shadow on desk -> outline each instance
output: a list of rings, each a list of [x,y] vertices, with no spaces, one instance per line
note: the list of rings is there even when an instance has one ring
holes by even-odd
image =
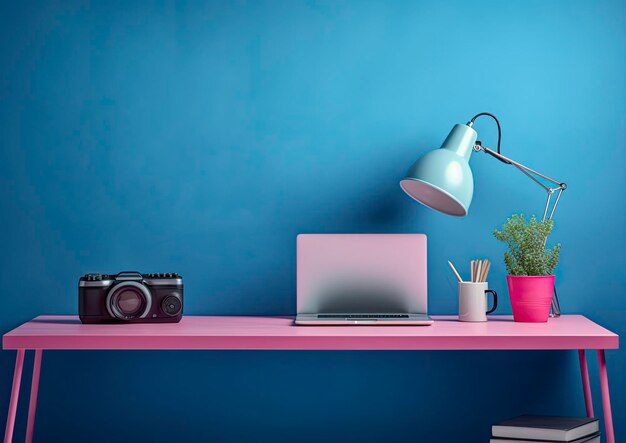
[[[50,324],[82,324],[79,319],[46,319],[36,318],[30,321],[31,323]]]
[[[448,318],[438,318],[434,321],[437,323],[447,322],[460,323],[474,324],[481,323],[486,323],[490,322],[499,323],[503,322],[506,323],[511,323],[515,321],[512,317],[500,318],[504,316],[498,315],[493,317],[488,317],[488,322],[461,322],[456,316]]]

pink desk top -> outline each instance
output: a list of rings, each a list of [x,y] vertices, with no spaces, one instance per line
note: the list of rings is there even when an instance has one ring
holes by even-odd
[[[618,336],[581,315],[565,315],[542,324],[514,323],[511,316],[492,316],[487,323],[461,323],[452,316],[433,316],[435,323],[430,326],[294,326],[292,317],[185,316],[179,324],[82,325],[76,316],[40,316],[3,335],[3,349],[100,350],[270,350],[510,350],[575,349],[618,349]]]

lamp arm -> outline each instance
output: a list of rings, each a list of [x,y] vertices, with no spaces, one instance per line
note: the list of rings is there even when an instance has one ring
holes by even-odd
[[[560,199],[562,192],[567,189],[567,185],[528,167],[505,156],[477,142],[474,146],[474,152],[482,151],[488,154],[504,163],[509,164],[515,167],[544,189],[548,195],[542,220],[548,219],[552,219],[553,216]],[[552,197],[556,191],[557,195],[551,210],[549,210]],[[542,179],[556,186],[556,187],[547,186],[539,180]]]

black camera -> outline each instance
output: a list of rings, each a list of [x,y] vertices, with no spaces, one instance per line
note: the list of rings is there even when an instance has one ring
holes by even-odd
[[[182,277],[176,273],[160,274],[141,274],[137,272],[121,272],[115,275],[101,274],[87,274],[79,279],[79,316],[82,323],[174,323],[181,321],[183,308],[183,288]]]

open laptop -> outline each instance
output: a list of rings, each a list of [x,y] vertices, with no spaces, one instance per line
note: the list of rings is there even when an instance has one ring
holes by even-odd
[[[433,323],[427,313],[427,269],[426,236],[422,234],[300,234],[297,238],[297,315],[295,323],[299,325],[428,325]]]

